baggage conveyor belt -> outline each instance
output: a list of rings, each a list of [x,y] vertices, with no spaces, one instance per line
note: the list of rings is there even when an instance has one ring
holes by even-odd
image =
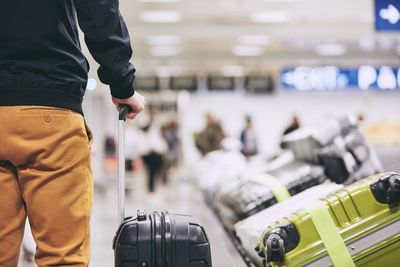
[[[374,146],[376,152],[378,157],[382,164],[384,171],[390,171],[400,173],[400,144],[396,145],[378,145]]]
[[[240,241],[235,235],[234,233],[224,226],[222,219],[217,215],[219,214],[214,213],[212,208],[209,205],[208,207],[209,212],[213,213],[213,216],[214,217],[216,217],[219,223],[221,228],[223,229],[224,233],[229,240],[229,246],[232,246],[233,249],[235,249],[235,253],[233,254],[235,258],[235,263],[236,261],[238,265],[231,265],[235,267],[237,266],[256,267],[257,267],[249,258],[243,248]]]
[[[222,266],[241,267],[255,267],[255,265],[251,264],[245,257],[239,242],[234,236],[229,234],[224,228],[213,212],[209,209],[205,208],[209,214],[209,221],[205,222],[205,227],[208,226],[207,231],[208,236],[211,240],[211,247],[213,254],[217,250],[221,250],[227,251],[226,256],[226,263]],[[215,246],[222,246],[216,250]],[[219,237],[219,240],[212,241],[217,238],[215,237]],[[212,227],[209,226],[212,225]],[[214,265],[219,266],[220,265]]]

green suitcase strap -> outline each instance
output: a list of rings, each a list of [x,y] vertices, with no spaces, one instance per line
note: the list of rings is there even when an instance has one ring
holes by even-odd
[[[306,209],[310,215],[313,223],[327,251],[332,262],[334,267],[356,267],[342,237],[341,236],[325,204],[321,201],[318,201]]]
[[[280,180],[270,174],[264,173],[263,174],[255,177],[254,180],[263,184],[267,186],[272,192],[277,201],[280,202],[290,198],[291,196],[287,188],[286,187]]]

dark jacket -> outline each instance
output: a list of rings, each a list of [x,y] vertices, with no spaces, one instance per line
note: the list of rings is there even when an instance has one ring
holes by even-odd
[[[100,80],[104,83],[110,85],[112,96],[119,98],[128,98],[134,94],[132,83],[134,78],[135,68],[129,63],[132,53],[129,35],[127,28],[120,14],[118,0],[0,0],[0,106],[27,105],[41,105],[65,108],[82,113],[81,105],[86,88],[89,65],[81,50],[78,33],[77,20],[85,36],[85,41],[93,57],[100,65],[98,72]]]

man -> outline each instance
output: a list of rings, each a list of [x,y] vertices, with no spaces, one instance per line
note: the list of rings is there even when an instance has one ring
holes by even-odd
[[[79,42],[76,18],[85,35],[85,41],[91,53],[100,66],[98,74],[101,81],[110,86],[112,99],[117,108],[122,104],[130,105],[132,110],[127,117],[132,120],[144,107],[144,98],[131,87],[136,69],[129,62],[132,53],[128,31],[119,11],[118,0],[1,0],[0,5],[0,267],[17,267],[20,245],[24,230],[25,220],[28,216],[37,248],[35,259],[38,266],[88,266],[89,258],[89,224],[92,202],[92,183],[89,147],[91,135],[84,122],[81,104],[87,83],[88,63],[81,51]]]
[[[195,137],[195,143],[201,154],[204,155],[212,151],[220,149],[221,142],[225,136],[223,129],[219,121],[210,113],[205,114],[206,125],[204,129],[200,133],[196,133],[194,137]]]
[[[245,127],[242,131],[240,136],[240,140],[242,144],[242,148],[241,151],[244,156],[249,157],[256,155],[258,152],[258,150],[256,136],[255,132],[253,128],[252,118],[250,116],[246,116],[245,120],[246,122]]]
[[[158,113],[155,107],[150,104],[148,108],[149,114],[149,120],[147,124],[142,128],[142,136],[140,140],[140,150],[142,155],[142,159],[144,164],[146,168],[148,179],[148,189],[150,193],[156,192],[155,191],[157,179],[161,173],[164,165],[165,167],[164,155],[166,154],[168,147],[166,142],[162,135],[161,124],[158,117]]]

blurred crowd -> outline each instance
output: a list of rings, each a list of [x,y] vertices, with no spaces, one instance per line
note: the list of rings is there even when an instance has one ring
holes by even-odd
[[[164,184],[168,183],[170,173],[178,166],[181,156],[181,139],[179,135],[179,125],[175,116],[165,116],[159,112],[155,106],[150,105],[144,118],[136,125],[128,124],[125,134],[126,136],[126,171],[133,172],[144,169],[147,175],[147,186],[149,192],[154,192],[156,188],[156,183],[161,182]],[[116,170],[117,155],[118,154],[116,140],[111,136],[107,136],[104,143],[105,161],[106,169],[112,170]]]
[[[205,113],[205,120],[206,122],[204,127],[201,131],[194,133],[194,141],[195,145],[198,150],[203,156],[210,152],[215,151],[221,149],[222,140],[227,137],[224,132],[223,127],[220,121],[214,117],[211,113]],[[248,158],[252,157],[257,155],[259,151],[258,144],[257,136],[254,128],[252,116],[246,115],[244,119],[244,125],[237,139],[240,140],[240,150],[243,155]],[[282,136],[286,135],[300,128],[300,121],[299,117],[295,114],[292,118],[289,125],[284,129]]]

